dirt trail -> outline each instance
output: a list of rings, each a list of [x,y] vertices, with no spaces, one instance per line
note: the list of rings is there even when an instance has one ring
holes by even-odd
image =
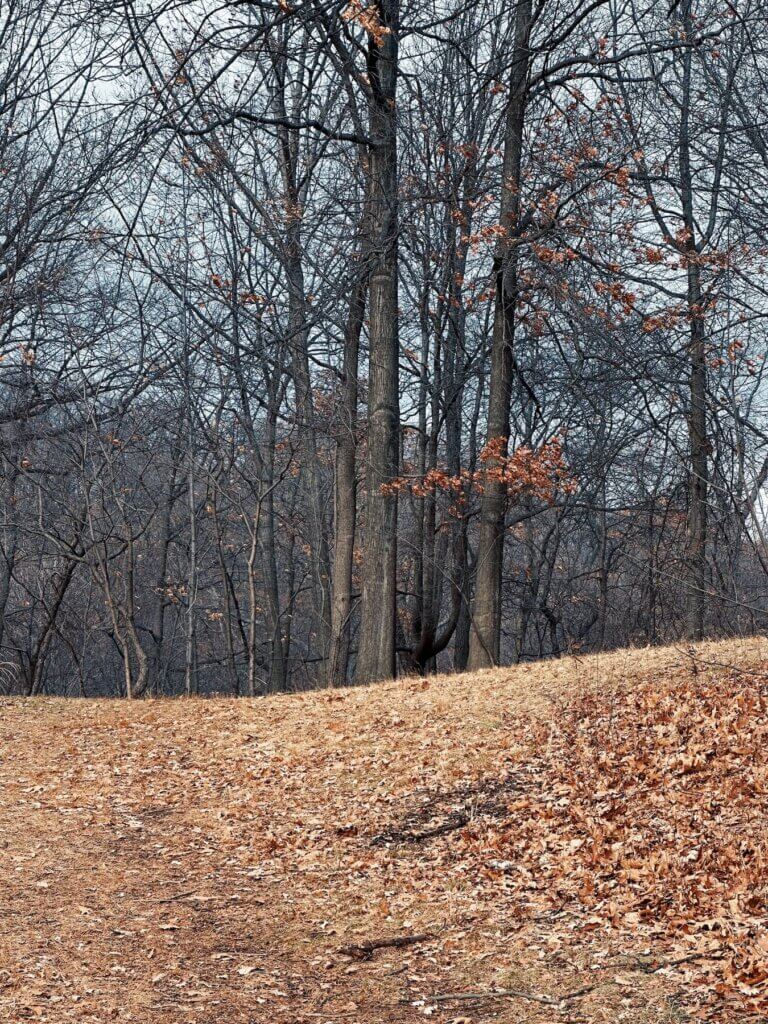
[[[0,1020],[99,1021],[107,1020],[225,1022],[332,1020],[364,994],[346,959],[338,972],[328,965],[329,943],[295,905],[302,895],[295,880],[280,874],[264,877],[258,866],[244,865],[233,850],[224,793],[221,806],[215,806],[216,782],[206,775],[207,754],[197,757],[193,737],[168,724],[153,736],[171,735],[173,742],[155,741],[150,751],[132,736],[145,720],[147,704],[138,711],[100,704],[96,717],[81,707],[38,702],[33,716],[22,705],[3,706],[3,758],[0,806]],[[268,806],[248,819],[257,834],[269,829]],[[410,1016],[392,991],[396,1014],[379,1019],[406,1020]],[[376,979],[377,1002],[383,980]]]

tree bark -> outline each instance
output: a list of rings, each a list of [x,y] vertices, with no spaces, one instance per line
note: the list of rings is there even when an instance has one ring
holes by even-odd
[[[690,457],[688,477],[688,510],[686,536],[686,583],[685,632],[688,639],[699,640],[704,636],[707,580],[708,445],[706,407],[706,346],[703,301],[693,198],[693,185],[690,154],[690,119],[692,52],[689,46],[683,53],[683,93],[680,138],[680,180],[684,227],[687,280],[687,299],[690,330],[688,349],[689,367],[689,405],[687,419]],[[684,0],[682,7],[683,23],[687,38],[692,36],[693,28],[691,0]]]
[[[335,484],[334,547],[332,577],[331,634],[330,638],[327,681],[330,686],[344,685],[347,678],[350,642],[350,620],[352,608],[352,582],[356,525],[356,447],[359,357],[359,346],[364,316],[368,283],[367,273],[364,269],[353,290],[345,327],[342,378],[342,421],[337,439],[334,470]]]
[[[368,436],[366,484],[367,490],[362,595],[362,614],[356,674],[358,682],[366,683],[395,676],[395,648],[397,525],[397,496],[381,491],[397,475],[399,443],[398,336],[398,196],[396,114],[398,0],[379,0],[377,7],[380,20],[388,31],[378,43],[371,37],[368,47],[369,106],[371,199],[372,238],[374,242],[370,291]]]
[[[496,289],[491,358],[487,441],[503,438],[506,447],[509,435],[513,367],[513,344],[516,318],[518,249],[517,242],[520,200],[523,136],[529,62],[529,38],[532,15],[532,0],[518,0],[515,17],[515,43],[506,116],[500,222],[505,232],[500,240],[494,262]],[[477,669],[497,664],[500,657],[501,613],[501,587],[504,545],[506,493],[503,485],[490,479],[486,482],[481,504],[476,580],[468,668]]]
[[[302,250],[302,192],[299,182],[300,132],[280,125],[277,131],[279,164],[283,183],[286,230],[282,240],[288,297],[288,326],[300,453],[300,472],[307,520],[314,623],[309,638],[317,644],[319,679],[324,676],[323,666],[328,654],[331,612],[331,570],[318,453],[315,409],[309,365],[309,345],[308,310]],[[274,108],[277,115],[285,124],[289,123],[286,95],[286,60],[280,43],[272,47],[273,65],[278,79],[274,94]]]

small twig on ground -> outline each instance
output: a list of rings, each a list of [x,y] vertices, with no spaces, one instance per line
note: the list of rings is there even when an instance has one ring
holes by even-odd
[[[733,664],[718,661],[706,660],[698,655],[693,647],[683,648],[678,646],[675,648],[691,660],[694,675],[698,672],[699,665],[708,668],[718,668],[725,669],[739,675],[747,675],[762,679],[766,679],[766,672],[747,668]]]
[[[658,964],[657,966],[651,968],[642,967],[641,969],[650,974],[656,973],[664,969],[681,965],[690,962],[702,959],[711,959],[716,960],[723,959],[724,955],[723,951],[713,950],[708,952],[700,952],[694,953]]]
[[[199,895],[195,890],[189,890],[191,891],[186,891],[167,898],[157,899],[155,902],[159,904],[164,904],[173,902],[193,896]]]
[[[594,991],[595,985],[591,985],[559,997],[526,992],[521,990],[503,989],[481,992],[455,993],[440,994],[429,997],[431,1002],[461,1001],[476,1001],[488,999],[507,998],[516,998],[553,1006],[558,1006]]]
[[[451,816],[441,824],[421,831],[401,831],[397,830],[376,835],[371,839],[375,845],[390,843],[418,843],[427,841],[450,833],[466,826],[470,821],[468,814],[460,813]]]
[[[424,933],[422,934],[400,936],[370,940],[357,944],[351,944],[340,948],[339,953],[360,958],[369,958],[378,948],[400,948],[426,941],[434,937],[432,933]]]

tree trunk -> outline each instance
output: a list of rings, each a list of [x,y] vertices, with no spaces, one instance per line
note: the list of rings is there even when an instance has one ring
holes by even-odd
[[[352,601],[352,581],[356,524],[356,445],[359,357],[359,346],[364,316],[368,281],[365,270],[354,286],[345,327],[342,379],[342,421],[337,439],[335,462],[335,493],[333,583],[331,614],[331,631],[327,679],[329,686],[344,685],[347,679]]]
[[[528,43],[532,14],[532,0],[518,0],[515,17],[515,42],[506,118],[500,222],[506,232],[500,240],[494,263],[496,290],[491,359],[487,438],[489,442],[502,437],[508,443],[513,367],[513,342],[516,316],[518,251],[516,240],[519,228],[520,195],[524,121],[529,61]],[[506,494],[504,486],[488,479],[482,496],[477,561],[477,572],[470,639],[469,668],[476,669],[497,664],[500,656],[501,616],[501,585],[504,547]]]
[[[210,497],[211,514],[219,569],[221,576],[222,600],[223,604],[222,615],[222,632],[225,643],[227,668],[231,690],[236,696],[240,696],[240,683],[236,663],[233,634],[232,601],[231,593],[232,587],[232,581],[231,574],[227,565],[219,509],[219,476],[223,474],[223,467],[214,479]]]
[[[700,268],[693,203],[693,184],[690,159],[690,117],[692,52],[689,46],[683,52],[683,97],[680,136],[680,180],[684,227],[687,276],[687,299],[690,328],[688,351],[689,365],[689,406],[687,419],[689,440],[688,507],[686,538],[686,585],[685,632],[688,639],[697,640],[704,636],[707,580],[707,549],[708,447],[706,409],[706,344]],[[693,31],[691,0],[684,0],[682,7],[684,29],[688,37]]]
[[[398,332],[398,200],[396,110],[398,0],[378,0],[380,22],[390,30],[378,43],[371,37],[368,49],[368,74],[370,85],[369,117],[372,142],[370,154],[372,238],[374,243],[370,291],[368,438],[366,485],[367,491],[362,596],[362,614],[357,665],[357,680],[364,683],[395,676],[395,619],[396,615],[397,497],[381,491],[397,475],[399,443]]]
[[[168,583],[167,576],[168,560],[171,542],[171,523],[172,511],[175,500],[177,465],[174,457],[168,485],[160,517],[160,525],[158,534],[155,582],[153,587],[154,597],[154,606],[150,631],[151,641],[149,680],[150,692],[157,694],[161,692],[160,685],[165,627],[165,615],[168,601],[166,590]]]
[[[309,344],[308,311],[302,251],[302,195],[298,177],[301,152],[299,131],[285,126],[289,120],[286,98],[286,60],[284,43],[274,43],[271,50],[277,83],[274,93],[274,113],[283,123],[278,129],[278,158],[283,184],[284,217],[286,225],[283,247],[288,296],[288,325],[292,375],[294,387],[300,458],[299,466],[308,530],[306,539],[309,551],[314,620],[309,637],[310,645],[315,642],[318,654],[319,678],[324,678],[324,664],[328,655],[331,612],[330,558],[318,454],[315,409],[309,365]]]
[[[0,662],[5,661],[2,653],[5,630],[5,614],[11,587],[16,559],[18,538],[16,486],[20,471],[12,464],[7,479],[8,492],[6,499],[6,518],[0,539],[0,557],[4,564],[0,576]]]

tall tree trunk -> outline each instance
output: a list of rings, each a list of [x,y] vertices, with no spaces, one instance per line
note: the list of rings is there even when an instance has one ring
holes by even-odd
[[[399,443],[398,332],[398,195],[396,113],[398,0],[378,0],[377,9],[382,24],[389,30],[379,41],[369,39],[368,54],[369,99],[371,202],[372,238],[374,243],[370,290],[368,437],[366,485],[367,489],[362,596],[362,614],[357,664],[357,681],[368,682],[395,676],[396,563],[397,551],[397,500],[394,494],[383,493],[381,488],[397,476]]]
[[[706,407],[706,346],[701,276],[693,200],[693,184],[690,155],[690,121],[692,48],[688,47],[683,52],[683,90],[680,135],[680,182],[684,225],[687,278],[687,299],[690,330],[688,349],[689,367],[689,406],[687,419],[689,440],[688,507],[686,538],[686,582],[685,633],[690,640],[702,639],[705,627],[707,564],[708,445]],[[693,35],[692,0],[683,0],[682,10],[684,30],[689,39]]]
[[[300,259],[289,255],[289,326],[292,356],[292,375],[294,384],[299,436],[300,472],[308,530],[307,542],[310,548],[311,579],[314,620],[312,632],[316,645],[321,679],[328,650],[331,610],[330,581],[330,560],[317,443],[314,404],[309,370],[307,317],[303,270]],[[290,242],[291,252],[298,243]]]
[[[491,359],[487,438],[489,442],[502,437],[508,443],[513,369],[513,345],[516,315],[519,219],[523,136],[529,62],[529,38],[532,15],[532,0],[518,0],[515,17],[515,43],[506,115],[500,223],[505,232],[499,243],[494,262],[496,289]],[[506,493],[503,485],[489,479],[486,483],[482,499],[477,559],[477,570],[470,639],[469,668],[476,669],[497,664],[500,656],[501,617],[501,586],[504,546]]]
[[[307,543],[309,547],[310,567],[314,621],[309,640],[317,646],[319,678],[323,678],[329,643],[331,612],[331,582],[330,559],[318,453],[315,410],[309,364],[309,333],[302,246],[302,192],[300,184],[301,136],[299,130],[286,127],[289,122],[288,105],[286,101],[286,43],[273,43],[271,50],[277,83],[274,93],[274,108],[277,118],[283,122],[278,129],[278,158],[283,184],[284,217],[286,225],[283,246],[288,296],[288,326],[300,453],[300,478],[304,494],[304,507],[308,525]]]
[[[462,232],[455,230],[455,219],[452,215],[453,255],[450,264],[449,297],[446,335],[444,388],[446,436],[446,463],[449,476],[458,477],[461,472],[462,417],[464,400],[463,361],[466,350],[466,314],[462,283],[466,269],[467,247],[461,239]],[[454,630],[457,634],[454,646],[454,668],[464,670],[468,656],[469,629],[468,554],[468,533],[466,517],[460,514],[451,524],[453,560],[452,599],[454,603]],[[465,199],[462,209],[465,224],[471,224],[472,206]],[[471,184],[466,189],[471,195]]]

